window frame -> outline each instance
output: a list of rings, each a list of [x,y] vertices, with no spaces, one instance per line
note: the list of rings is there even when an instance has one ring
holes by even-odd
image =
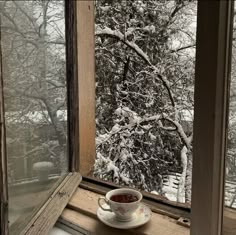
[[[194,147],[193,156],[193,167],[191,217],[191,235],[216,235],[220,235],[223,228],[224,184],[226,148],[227,142],[227,123],[229,95],[231,57],[232,37],[233,1],[198,1],[197,26],[197,37],[195,79],[194,132],[193,143]],[[91,186],[90,190],[98,190],[103,184],[109,187],[115,186],[110,183],[102,182],[96,179],[92,179],[97,185]],[[87,177],[83,174],[84,178],[87,182],[91,182],[91,177]],[[162,204],[157,199],[156,204]],[[95,135],[88,137],[95,139]],[[201,206],[198,205],[201,201]]]
[[[80,148],[79,135],[80,125],[79,100],[78,89],[79,91],[78,78],[79,75],[78,70],[78,57],[83,56],[78,53],[77,33],[79,35],[77,24],[77,16],[81,14],[81,8],[77,5],[77,1],[65,1],[66,49],[67,90],[68,110],[68,144],[69,172],[66,176],[62,176],[60,180],[60,184],[53,190],[51,195],[48,195],[48,200],[44,202],[41,208],[39,208],[37,213],[33,215],[21,232],[16,226],[12,233],[21,235],[26,234],[43,234],[41,235],[47,234],[54,225],[60,215],[74,192],[78,186],[82,179],[82,177],[79,171],[79,152]],[[1,225],[0,230],[0,234],[9,234],[8,219],[8,194],[7,171],[7,162],[5,134],[4,111],[3,89],[2,64],[0,64],[0,139],[1,143],[0,146],[0,187],[1,191],[0,195],[1,199],[1,204],[0,211],[1,215],[0,219]]]
[[[223,209],[224,163],[226,141],[227,121],[227,109],[230,66],[230,46],[229,41],[232,30],[232,1],[198,1],[198,8],[196,75],[195,100],[194,144],[192,202],[191,235],[205,234],[220,235],[222,230]],[[74,157],[70,166],[70,170],[77,171],[79,168],[82,175],[88,175],[91,171],[92,166],[95,159],[95,113],[94,48],[94,42],[93,1],[65,1],[76,5],[77,25],[77,41],[79,42],[77,46],[78,72],[72,71],[71,74],[77,74],[79,79],[75,85],[78,86],[79,94],[76,98],[79,104],[73,112],[73,120],[76,121],[73,131],[76,138],[74,140],[74,150],[70,150]],[[4,142],[0,147],[1,154],[0,177],[0,187],[6,186],[6,179],[4,147]],[[1,191],[1,215],[6,215],[4,212],[6,205],[3,201],[7,194],[7,191]],[[3,139],[4,131],[3,114],[0,117],[1,144]],[[1,232],[6,230],[2,226],[8,224],[1,216]],[[206,88],[206,84],[210,85],[211,94]],[[207,203],[199,205],[200,200],[202,204],[207,197]],[[209,129],[206,135],[206,128],[210,128]],[[225,32],[224,36],[219,32]],[[70,110],[74,110],[71,105]],[[203,216],[208,212],[208,216]],[[0,105],[2,100],[0,97]]]
[[[232,27],[233,23],[233,11],[234,1],[198,1],[198,7],[196,65],[195,83],[194,130],[193,144],[194,148],[193,155],[192,203],[191,206],[191,235],[218,235],[222,234],[223,228],[224,190],[225,164],[225,160],[227,145],[227,132],[230,76],[231,68]]]
[[[76,1],[77,7],[77,30],[78,52],[78,69],[79,85],[79,138],[79,158],[77,166],[83,176],[90,175],[95,161],[96,148],[95,147],[95,54],[94,23],[94,1],[84,0]]]
[[[6,152],[5,131],[5,124],[3,98],[3,89],[2,68],[2,60],[0,60],[0,227],[0,234],[4,234],[4,232],[8,231],[8,200],[7,179],[7,170],[6,172],[7,166]],[[0,58],[2,58],[2,51],[1,42],[2,34],[0,29]],[[0,26],[1,24],[1,14],[0,16]]]

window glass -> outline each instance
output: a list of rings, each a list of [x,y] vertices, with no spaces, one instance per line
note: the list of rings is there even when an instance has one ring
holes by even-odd
[[[67,106],[66,83],[66,69],[64,0],[44,0],[24,1],[12,0],[10,1],[0,1],[1,31],[2,37],[1,41],[3,70],[5,113],[6,129],[7,159],[9,190],[9,221],[11,231],[17,231],[24,226],[49,196],[52,189],[56,187],[62,175],[68,172],[67,146]]]
[[[227,148],[227,152],[225,162],[226,160],[225,167],[225,195],[224,199],[225,203],[224,218],[224,230],[223,235],[230,235],[236,233],[235,225],[236,219],[236,91],[236,39],[236,19],[234,13],[233,21],[233,25],[232,44],[231,67],[231,72],[230,93],[229,106],[228,129]],[[234,12],[236,9],[235,0],[234,2]]]
[[[190,203],[191,199],[192,149],[194,98],[194,85],[197,2],[193,1],[122,0],[96,0],[95,5],[95,39],[96,45],[95,49],[96,65],[96,158],[93,175],[97,178],[121,185],[132,187],[163,196],[169,200],[174,201]]]

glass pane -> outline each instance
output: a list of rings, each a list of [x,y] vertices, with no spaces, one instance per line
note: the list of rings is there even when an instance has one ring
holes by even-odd
[[[0,1],[1,30],[2,38],[1,43],[3,54],[3,68],[5,111],[8,166],[9,198],[9,219],[11,231],[21,228],[24,226],[49,196],[53,188],[57,186],[63,175],[68,172],[67,145],[67,117],[66,72],[65,31],[64,1],[60,0],[38,0],[26,1],[12,0],[10,1]]]
[[[236,230],[235,226],[236,220],[236,117],[236,92],[235,94],[236,88],[236,42],[235,38],[236,34],[236,19],[234,14],[233,23],[233,29],[232,46],[231,69],[230,97],[229,104],[229,108],[228,131],[228,140],[226,160],[225,169],[225,199],[224,222],[224,230],[223,235],[231,235],[236,234]],[[234,2],[234,11],[236,11],[236,5]]]
[[[121,185],[132,187],[162,196],[169,200],[174,201],[190,203],[191,198],[192,160],[192,131],[193,127],[195,54],[197,1],[122,0],[96,0],[95,5],[95,36],[96,46],[95,50],[96,62],[96,160],[93,173],[94,177]]]

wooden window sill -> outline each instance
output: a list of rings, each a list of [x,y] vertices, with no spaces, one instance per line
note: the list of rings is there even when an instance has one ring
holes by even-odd
[[[85,233],[85,234],[108,235],[120,235],[121,230],[108,227],[102,223],[97,219],[96,213],[98,205],[97,204],[98,197],[102,195],[80,188],[78,188],[72,197],[70,201],[60,217],[59,222],[74,229]],[[164,215],[153,212],[151,220],[146,224],[138,228],[126,230],[122,230],[122,235],[132,235],[130,234],[141,235],[190,235],[190,229],[179,224],[177,220]]]

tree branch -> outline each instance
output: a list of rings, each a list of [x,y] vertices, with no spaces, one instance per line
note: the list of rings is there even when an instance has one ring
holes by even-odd
[[[181,47],[177,49],[169,51],[172,53],[175,53],[180,51],[185,50],[189,48],[195,47],[197,45],[193,44],[190,44],[192,45],[186,45],[188,46]]]
[[[3,10],[1,12],[3,16],[7,18],[12,24],[14,27],[13,26],[12,31],[16,32],[20,35],[21,35],[24,40],[25,41],[32,44],[33,45],[37,48],[38,47],[37,43],[34,42],[34,40],[30,40],[26,37],[25,32],[21,32],[21,31],[14,20]],[[9,26],[8,28],[10,28]]]
[[[32,24],[35,30],[36,33],[38,31],[36,30],[37,28],[33,18],[32,18],[28,15],[26,11],[23,10],[21,6],[17,3],[18,2],[14,0],[13,2],[17,8],[21,11]]]
[[[187,137],[187,136],[184,131],[182,126],[180,125],[181,124],[173,120],[168,117],[164,117],[163,119],[170,122],[171,123],[175,126],[180,137],[186,146],[190,151],[191,147],[191,142],[192,138]]]
[[[152,64],[148,56],[138,45],[133,42],[126,40],[126,38],[120,31],[116,30],[111,30],[110,28],[106,27],[103,29],[97,27],[95,34],[95,35],[100,36],[106,36],[115,38],[122,42],[135,52],[138,55],[152,68],[157,75],[158,79],[162,82],[162,84],[166,89],[168,93],[172,106],[175,107],[175,104],[173,96],[171,92],[171,91],[168,80],[165,77],[158,73],[158,71],[157,67]]]

